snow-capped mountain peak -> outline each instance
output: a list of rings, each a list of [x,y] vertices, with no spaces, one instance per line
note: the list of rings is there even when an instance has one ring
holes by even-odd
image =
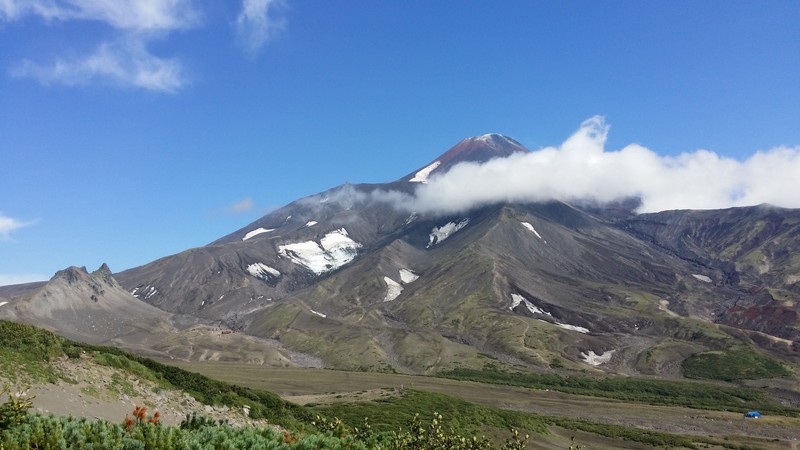
[[[503,158],[519,152],[529,152],[524,146],[515,140],[500,134],[491,133],[464,139],[427,165],[406,176],[403,180],[413,182],[426,183],[430,175],[448,172],[454,166],[463,162],[472,162],[483,163],[495,158]]]

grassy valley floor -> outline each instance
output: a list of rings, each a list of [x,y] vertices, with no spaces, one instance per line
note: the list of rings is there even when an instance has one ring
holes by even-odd
[[[790,449],[797,447],[800,437],[800,418],[770,415],[758,420],[743,419],[741,412],[719,411],[673,406],[663,406],[570,394],[548,390],[535,390],[526,388],[431,377],[376,373],[349,372],[319,369],[271,368],[247,365],[219,363],[173,363],[180,367],[243,386],[273,391],[292,402],[314,405],[327,405],[346,402],[384,401],[404,390],[426,391],[444,394],[478,404],[509,410],[535,413],[540,415],[567,418],[602,424],[606,424],[681,435],[709,437],[759,448]],[[556,437],[558,427],[549,427]],[[714,389],[714,384],[708,384],[709,389]],[[568,430],[567,436],[576,431]]]

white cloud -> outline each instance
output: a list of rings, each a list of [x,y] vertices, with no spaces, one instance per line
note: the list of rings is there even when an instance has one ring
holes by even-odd
[[[0,238],[6,239],[10,239],[10,233],[15,230],[28,226],[33,224],[35,222],[23,222],[17,219],[7,216],[0,212]]]
[[[284,7],[283,1],[279,0],[243,0],[241,10],[236,21],[237,32],[241,43],[248,54],[254,57],[262,47],[271,39],[285,28],[285,20],[282,18],[276,18],[274,12]]]
[[[119,85],[136,87],[163,92],[176,92],[188,82],[180,63],[173,59],[163,59],[155,56],[148,52],[143,42],[138,39],[123,39],[116,42],[107,42],[100,45],[95,52],[80,59],[66,60],[61,58],[50,65],[42,65],[26,60],[11,70],[11,75],[17,77],[31,77],[46,85],[57,83],[68,85],[85,85],[100,80],[107,80]]]
[[[157,57],[147,47],[153,40],[164,37],[173,31],[186,29],[198,25],[200,21],[200,13],[191,0],[0,0],[0,19],[8,21],[18,20],[26,16],[39,16],[47,22],[88,21],[101,22],[116,31],[116,37],[99,43],[93,53],[83,56],[66,59],[60,57],[51,63],[42,63],[26,60],[16,65],[11,71],[12,76],[33,78],[44,84],[84,85],[98,81],[110,81],[115,84],[163,92],[175,92],[188,83],[186,71],[177,59]]]
[[[415,196],[392,192],[377,193],[372,197],[397,204],[407,210],[429,213],[456,213],[497,202],[533,202],[553,200],[570,201],[592,200],[603,202],[634,196],[642,199],[641,213],[674,209],[711,209],[767,203],[785,207],[800,207],[800,189],[795,188],[800,175],[800,147],[782,147],[756,153],[743,161],[721,156],[711,151],[701,150],[676,156],[662,156],[643,146],[632,144],[614,152],[605,149],[608,128],[601,117],[593,117],[582,124],[579,130],[558,147],[550,147],[525,154],[518,153],[503,159],[495,159],[483,164],[467,163],[458,165],[443,175],[433,175],[427,184],[416,186]]]
[[[40,274],[0,274],[0,286],[28,283],[32,282],[41,281],[47,281],[50,277]]]
[[[250,211],[254,205],[252,199],[248,197],[238,202],[237,202],[230,206],[229,211],[235,213],[240,213]]]
[[[80,56],[58,57],[53,61],[42,62],[31,58],[15,64],[10,73],[16,77],[33,78],[44,84],[84,85],[97,82],[104,82],[162,92],[176,92],[189,83],[188,72],[178,58],[158,56],[151,52],[150,45],[157,40],[167,39],[174,32],[199,27],[204,19],[201,8],[205,3],[199,0],[0,0],[0,23],[18,21],[28,17],[39,17],[45,24],[83,22],[101,23],[112,30],[112,38],[96,38],[94,51]],[[238,39],[248,54],[254,58],[263,46],[285,27],[285,20],[276,16],[276,12],[285,6],[284,0],[243,0],[235,23]]]
[[[0,18],[10,21],[29,15],[39,16],[47,21],[62,21],[77,20],[100,21],[118,29],[145,31],[185,29],[195,25],[199,21],[200,15],[191,0],[0,0]]]

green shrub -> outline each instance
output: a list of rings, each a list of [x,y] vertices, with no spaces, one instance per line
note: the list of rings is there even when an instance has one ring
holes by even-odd
[[[8,429],[26,422],[28,418],[28,411],[32,406],[32,399],[35,397],[29,397],[25,391],[19,392],[13,392],[10,385],[6,384],[0,392],[0,398],[7,395],[8,399],[4,403],[0,404],[0,430]]]
[[[776,361],[748,349],[734,349],[725,351],[704,352],[692,355],[683,362],[684,375],[689,378],[699,378],[729,381],[752,379],[780,377],[790,375],[789,371]]]
[[[203,416],[199,415],[195,412],[191,412],[193,413],[187,415],[184,420],[182,420],[179,426],[182,429],[191,431],[195,431],[205,427],[208,427],[227,424],[226,422],[221,420],[219,423],[208,417]]]
[[[704,409],[743,411],[754,408],[790,416],[800,416],[800,411],[782,407],[779,403],[764,392],[749,388],[717,385],[712,386],[702,383],[686,381],[660,380],[624,377],[599,377],[595,378],[542,373],[518,372],[504,372],[489,370],[478,370],[461,368],[439,373],[439,376],[460,380],[525,387],[535,389],[548,389],[573,394],[584,395],[651,404],[683,406]]]

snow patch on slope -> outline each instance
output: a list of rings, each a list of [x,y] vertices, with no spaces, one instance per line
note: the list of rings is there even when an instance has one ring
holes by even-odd
[[[154,286],[150,286],[150,289],[144,298],[146,300],[157,294],[159,294],[158,293],[157,289]]]
[[[387,302],[395,300],[402,292],[404,288],[400,284],[389,277],[384,276],[384,280],[387,285],[387,292],[385,296],[383,301]]]
[[[327,315],[316,311],[312,309],[309,309],[310,312],[314,314],[323,318],[326,318],[327,316]]]
[[[534,314],[540,314],[547,315],[553,317],[550,313],[536,306],[522,296],[523,295],[516,294],[511,294],[512,300],[512,305],[508,308],[512,311],[521,304],[524,304],[529,311]]]
[[[7,301],[1,301],[0,304],[0,306],[2,306],[8,303]]]
[[[584,327],[557,322],[555,322],[555,325],[562,328],[569,330],[576,331],[582,333],[587,334],[591,331],[590,330]]]
[[[550,312],[538,307],[519,294],[511,294],[512,302],[508,309],[513,312],[520,304],[524,304],[528,311],[534,314],[540,314],[549,316],[553,321],[551,322],[547,320],[537,319],[543,322],[551,324],[567,330],[575,331],[586,334],[590,332],[590,330],[584,327],[559,322],[555,320]]]
[[[262,227],[255,229],[245,234],[241,241],[245,241],[257,235],[274,231],[274,229],[266,229]]]
[[[580,357],[588,364],[594,366],[598,366],[609,362],[613,354],[616,350],[611,350],[603,352],[599,355],[590,349],[588,352],[581,352]]]
[[[440,227],[433,227],[429,236],[429,242],[425,248],[429,248],[443,241],[449,237],[454,233],[465,227],[469,223],[470,219],[466,217],[457,223],[453,222],[450,222]]]
[[[268,280],[271,278],[278,278],[281,274],[279,271],[265,264],[261,263],[254,263],[247,266],[246,270],[253,276],[264,280]]]
[[[400,277],[401,281],[405,284],[411,283],[415,281],[419,278],[419,275],[418,275],[411,271],[407,269],[400,269],[399,274],[400,272]]]
[[[313,221],[308,221],[305,225],[305,227],[311,227],[318,224],[318,223],[319,222],[311,220]]]
[[[709,277],[705,275],[696,274],[692,274],[692,276],[698,280],[699,280],[706,283],[711,283],[712,281],[713,280]]]
[[[282,256],[289,258],[293,263],[304,266],[318,275],[334,270],[352,261],[357,255],[357,251],[362,245],[349,238],[348,233],[344,227],[326,234],[318,243],[314,241],[308,241],[278,246],[278,253]]]
[[[154,286],[147,285],[143,287],[137,287],[132,290],[130,294],[139,299],[141,295],[144,295],[144,301],[159,293]]]
[[[412,182],[427,183],[431,172],[440,166],[441,162],[440,161],[436,161],[421,170],[417,172],[413,178],[408,181]]]
[[[520,222],[522,225],[530,231],[534,233],[539,239],[544,241],[544,239],[542,237],[534,228],[529,222]]]

